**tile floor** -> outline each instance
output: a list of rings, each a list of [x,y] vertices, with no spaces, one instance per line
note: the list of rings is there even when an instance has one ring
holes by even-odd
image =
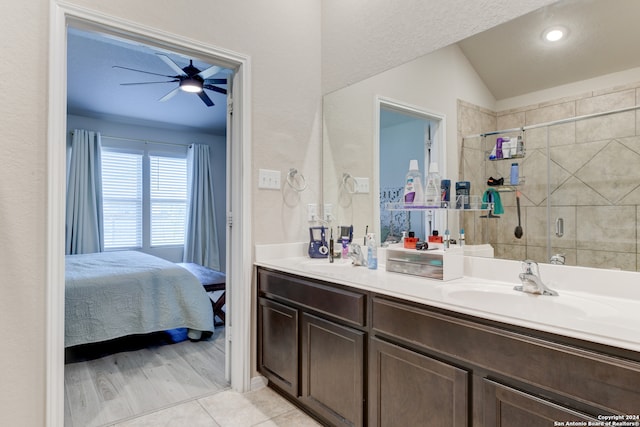
[[[114,427],[234,427],[309,427],[321,425],[269,388],[265,387],[242,394],[229,390],[221,391],[211,395],[168,407],[164,409],[110,425]]]

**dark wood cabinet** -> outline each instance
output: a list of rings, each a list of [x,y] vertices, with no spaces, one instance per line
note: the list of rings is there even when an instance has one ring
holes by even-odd
[[[587,421],[598,422],[597,418],[592,417],[543,399],[537,396],[526,393],[484,378],[484,426],[507,427],[517,426],[540,427],[547,427],[572,421],[579,425],[588,425],[586,424],[578,424],[579,421]]]
[[[551,426],[570,421],[595,422],[600,415],[637,415],[640,401],[640,353],[492,321],[397,298],[258,267],[258,369],[271,383],[326,425],[387,427],[404,426],[466,427]]]
[[[468,387],[470,379],[467,371],[405,348],[372,337],[370,347],[369,378],[369,426],[382,427],[405,426],[464,427],[469,425],[469,394]]]
[[[258,334],[259,340],[258,363],[260,372],[280,388],[295,397],[299,394],[298,358],[299,336],[298,323],[298,310],[264,298],[260,298],[258,312]]]
[[[366,293],[268,270],[258,269],[259,312],[258,317],[258,370],[275,386],[285,392],[305,409],[327,425],[351,427],[365,426],[365,377],[366,373],[365,356],[367,338],[366,325]]]
[[[302,386],[301,401],[306,405],[336,426],[364,426],[364,355],[366,334],[364,332],[329,321],[310,314],[304,313],[302,317]]]

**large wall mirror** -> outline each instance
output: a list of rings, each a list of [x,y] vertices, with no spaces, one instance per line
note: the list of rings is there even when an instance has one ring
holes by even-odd
[[[380,116],[386,100],[441,118],[440,174],[452,181],[470,181],[472,195],[483,195],[488,189],[488,177],[509,183],[511,163],[518,163],[520,175],[517,185],[497,188],[504,210],[499,219],[486,219],[473,212],[453,212],[446,214],[452,229],[465,227],[467,243],[492,245],[496,257],[519,260],[529,258],[548,263],[556,253],[569,265],[640,271],[640,114],[640,58],[634,46],[640,38],[640,27],[634,22],[640,14],[640,2],[633,0],[563,0],[330,94],[324,97],[323,186],[324,203],[332,205],[331,225],[353,225],[356,236],[364,233],[365,228],[380,233],[388,216],[381,204],[380,178],[390,172],[379,168],[391,162],[381,162],[380,136],[389,133],[389,127],[403,124]],[[524,138],[525,157],[495,161],[488,159],[498,137],[519,137]],[[546,29],[565,29],[566,38],[552,44],[543,38]],[[517,239],[513,232],[518,223],[516,195],[520,198],[523,235]],[[403,178],[406,168],[396,172]]]

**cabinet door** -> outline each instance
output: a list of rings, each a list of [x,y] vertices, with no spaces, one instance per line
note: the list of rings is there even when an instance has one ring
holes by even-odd
[[[301,400],[312,410],[335,426],[364,426],[364,355],[365,333],[355,329],[339,325],[306,313],[302,313],[302,389]]]
[[[258,324],[258,370],[276,385],[293,396],[298,396],[299,363],[298,358],[298,310],[260,297],[259,301]]]
[[[469,375],[466,371],[410,350],[373,338],[371,342],[369,368],[369,425],[383,427],[404,426],[465,427],[469,425]]]
[[[598,421],[589,416],[520,391],[484,378],[484,426],[509,427],[514,426],[545,427],[556,425],[566,425],[567,421]]]

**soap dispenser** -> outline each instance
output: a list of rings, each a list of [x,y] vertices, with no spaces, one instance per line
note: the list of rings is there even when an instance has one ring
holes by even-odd
[[[375,239],[375,234],[370,232],[367,236],[367,265],[369,269],[377,269],[377,265],[378,261],[377,256],[377,243]]]

